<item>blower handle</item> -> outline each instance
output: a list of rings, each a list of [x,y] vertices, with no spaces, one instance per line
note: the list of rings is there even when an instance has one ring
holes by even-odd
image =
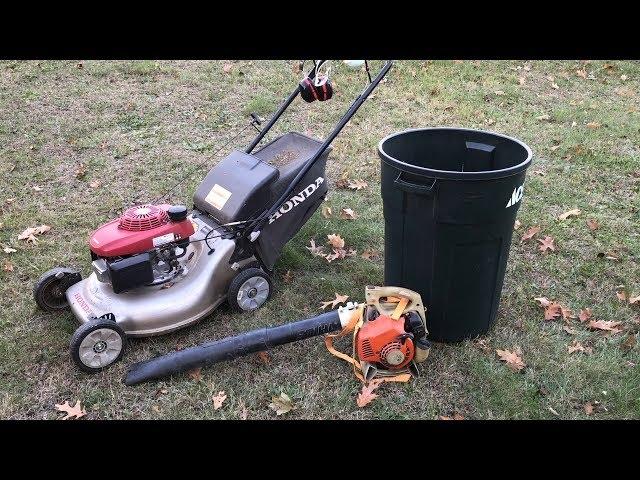
[[[271,208],[263,213],[252,222],[245,231],[244,236],[252,238],[252,241],[256,239],[260,230],[269,217],[279,209],[283,203],[287,201],[290,195],[297,184],[303,178],[333,141],[371,93],[383,79],[391,68],[393,64],[393,60],[387,60],[377,75],[354,101],[334,129],[312,157],[308,160],[277,201],[273,204]],[[294,96],[287,102],[281,108],[263,131],[264,133],[274,123],[277,118],[299,93],[297,89]],[[247,152],[248,153],[257,143],[255,141]],[[315,67],[313,71],[315,75]]]

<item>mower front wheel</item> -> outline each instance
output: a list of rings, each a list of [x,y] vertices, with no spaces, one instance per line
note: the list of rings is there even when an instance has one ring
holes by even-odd
[[[68,268],[57,267],[45,272],[38,280],[34,286],[33,293],[36,304],[43,310],[49,312],[60,311],[68,308],[68,304],[65,293],[68,288],[81,280],[81,275],[78,271]]]
[[[104,369],[121,359],[124,353],[126,344],[126,335],[122,328],[113,320],[101,319],[93,319],[81,325],[75,332],[70,343],[70,350],[73,361],[80,369],[88,373],[95,373]]]
[[[272,288],[272,281],[269,275],[259,268],[248,268],[243,270],[232,280],[228,294],[228,301],[232,309],[237,312],[244,312],[254,310],[261,307],[271,296]]]

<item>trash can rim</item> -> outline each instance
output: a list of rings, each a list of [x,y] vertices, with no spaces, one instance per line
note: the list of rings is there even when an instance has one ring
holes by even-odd
[[[433,178],[467,180],[475,180],[497,178],[505,177],[514,175],[526,169],[532,161],[532,151],[529,146],[516,138],[492,131],[468,128],[446,127],[425,127],[408,129],[388,135],[381,140],[378,145],[378,151],[379,155],[384,162],[408,172]],[[437,130],[462,131],[487,134],[493,136],[500,137],[511,141],[523,147],[527,153],[527,158],[522,162],[518,164],[504,169],[468,172],[463,172],[451,170],[441,170],[418,166],[407,163],[390,156],[382,149],[385,142],[394,137],[413,132],[422,131],[435,131]]]

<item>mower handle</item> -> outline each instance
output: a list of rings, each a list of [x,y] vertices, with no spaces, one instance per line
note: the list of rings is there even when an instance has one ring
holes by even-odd
[[[260,230],[268,218],[279,209],[282,204],[286,201],[299,181],[303,178],[321,156],[364,102],[371,93],[383,79],[391,68],[393,64],[393,60],[387,60],[376,76],[353,102],[347,111],[333,130],[312,157],[305,163],[303,167],[279,198],[270,209],[264,212],[253,221],[244,232],[244,237],[248,236],[253,242],[258,236]],[[295,98],[299,93],[299,89],[296,88],[263,130],[249,148],[245,152],[250,153],[267,131]],[[315,74],[315,65],[311,73]]]

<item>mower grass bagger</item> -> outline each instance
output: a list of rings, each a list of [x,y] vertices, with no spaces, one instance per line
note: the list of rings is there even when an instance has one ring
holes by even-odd
[[[252,124],[260,132],[244,151],[234,150],[210,170],[195,192],[191,212],[185,206],[154,202],[129,208],[119,217],[98,228],[90,237],[89,243],[93,272],[84,280],[79,271],[71,268],[55,268],[43,274],[34,287],[35,302],[44,311],[59,311],[69,308],[81,323],[70,341],[71,356],[79,368],[87,372],[97,372],[119,360],[125,351],[127,337],[143,337],[167,333],[190,325],[207,316],[225,301],[237,312],[256,310],[268,300],[272,292],[271,274],[284,246],[300,229],[323,201],[327,191],[325,168],[331,143],[391,68],[392,62],[388,61],[355,100],[327,138],[322,142],[296,132],[288,132],[255,151],[257,146],[298,95],[308,102],[329,100],[333,93],[326,69],[324,74],[319,71],[327,61],[313,61],[314,66],[261,130],[256,126],[262,123],[254,114]],[[287,165],[278,168],[273,165],[275,159],[292,158]]]

